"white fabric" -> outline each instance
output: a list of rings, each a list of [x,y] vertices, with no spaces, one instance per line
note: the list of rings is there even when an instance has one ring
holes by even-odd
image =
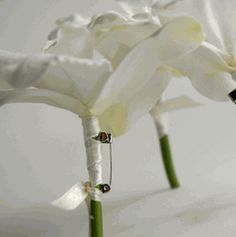
[[[77,208],[87,197],[90,192],[91,192],[91,188],[89,182],[84,183],[83,182],[76,184],[72,187],[64,194],[59,198],[52,202],[50,204],[61,209],[66,210],[73,210]]]

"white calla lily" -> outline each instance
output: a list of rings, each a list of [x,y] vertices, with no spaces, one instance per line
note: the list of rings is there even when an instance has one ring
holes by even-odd
[[[44,48],[45,52],[61,53],[62,47],[65,53],[71,54],[71,48],[75,47],[73,42],[76,41],[79,46],[79,42],[84,42],[85,36],[91,35],[86,45],[86,49],[90,47],[92,42],[94,48],[97,50],[112,63],[113,68],[118,66],[121,61],[125,57],[132,47],[155,32],[161,27],[158,21],[151,19],[139,21],[134,20],[115,12],[110,11],[90,18],[91,19],[83,18],[77,14],[61,19],[57,20],[57,26],[49,36],[49,40]],[[84,36],[81,32],[87,32]],[[79,50],[74,49],[75,52]]]
[[[206,41],[195,51],[173,64],[173,66],[179,70],[190,79],[195,89],[204,96],[217,101],[225,101],[229,100],[228,94],[236,89],[235,77],[236,63],[235,45],[236,47],[235,38],[236,33],[234,25],[235,18],[235,2],[230,0],[223,1],[217,0],[201,0],[197,1],[191,0],[183,0],[181,1],[176,1],[176,4],[169,9],[158,9],[157,14],[161,15],[161,22],[168,22],[173,17],[180,15],[190,15],[195,17],[201,22],[206,33]]]
[[[169,123],[167,115],[168,111],[169,112],[186,108],[190,108],[195,107],[201,105],[200,103],[196,102],[190,98],[186,96],[180,96],[175,98],[164,100],[162,95],[162,97],[161,98],[152,109],[150,112],[154,122],[159,140],[163,163],[165,168],[167,179],[168,177],[169,184],[171,188],[178,188],[180,184],[179,183],[175,170],[170,146],[168,133]]]
[[[127,130],[130,124],[134,122],[134,114],[140,115],[149,111],[163,91],[167,84],[164,78],[160,76],[160,84],[151,80],[158,80],[155,76],[160,66],[167,64],[175,60],[197,48],[202,41],[203,37],[200,24],[190,17],[178,17],[159,30],[153,35],[144,40],[131,50],[125,58],[114,71],[112,70],[108,62],[104,60],[82,59],[76,57],[65,55],[40,54],[35,56],[25,57],[11,70],[8,77],[1,79],[3,83],[7,83],[9,87],[3,89],[16,88],[30,87],[20,92],[16,91],[6,90],[2,91],[2,103],[29,101],[24,91],[32,98],[34,98],[32,102],[44,102],[49,98],[48,103],[64,108],[76,113],[81,117],[91,115],[102,116],[104,121],[108,120],[104,114],[108,110],[119,113],[122,111],[127,116],[118,123],[112,124],[117,127],[108,126],[106,130],[116,135],[120,135]],[[147,83],[151,85],[155,84],[160,87],[159,94],[153,90],[151,95],[146,88],[146,95],[138,96]],[[60,100],[54,102],[58,94],[65,96],[66,103],[60,104]],[[5,66],[1,70],[1,74],[5,74]],[[36,91],[35,96],[33,96],[34,89],[41,89]],[[78,101],[78,107],[75,106],[75,101]],[[133,104],[126,102],[133,101]],[[122,131],[116,128],[121,127]],[[149,100],[144,100],[146,96]],[[131,100],[131,98],[136,98],[136,100]],[[137,112],[137,110],[142,111],[142,113]]]
[[[190,52],[203,38],[200,25],[195,25],[193,19],[183,17],[180,17],[169,23],[164,27],[162,31],[158,31],[157,34],[150,37],[144,40],[131,51],[118,67],[121,70],[117,70],[113,73],[111,78],[100,93],[99,100],[93,105],[93,111],[97,114],[99,110],[104,111],[104,108],[107,107],[105,98],[109,97],[109,101],[112,101],[116,105],[120,103],[120,99],[128,95],[130,99],[136,94],[138,95],[147,82],[156,75],[156,70],[163,65],[167,64],[177,59]],[[148,93],[149,100],[147,106],[149,110],[147,112],[152,108],[154,100],[150,99],[153,97]],[[144,97],[140,98],[140,103],[136,101],[140,106]],[[157,94],[158,90],[156,90],[156,98],[160,97],[161,94]],[[164,89],[167,83],[163,82],[165,85],[160,87]],[[111,96],[110,93],[111,89],[113,92]],[[130,78],[135,78],[135,80],[130,80]],[[181,35],[180,31],[185,32]],[[154,78],[153,80],[158,80],[158,78]],[[196,31],[196,35],[192,33]],[[163,77],[159,76],[162,80]]]
[[[90,113],[89,109],[99,93],[99,89],[105,84],[112,70],[109,62],[105,60],[95,60],[83,59],[67,56],[62,56],[47,54],[38,54],[32,56],[20,55],[22,59],[15,63],[9,64],[9,67],[2,67],[1,71],[1,83],[0,104],[16,102],[33,102],[44,103],[58,107],[61,107],[77,114],[81,117],[88,116]],[[15,55],[8,52],[1,51],[1,55],[8,55],[8,60]]]
[[[196,20],[190,17],[178,17],[138,43],[116,67],[112,68],[108,61],[90,59],[91,45],[86,42],[87,31],[80,41],[83,46],[75,45],[75,54],[70,55],[73,43],[77,36],[76,30],[69,36],[63,33],[57,42],[52,43],[48,49],[55,54],[39,54],[32,56],[19,56],[19,60],[15,60],[16,56],[2,52],[4,56],[4,61],[11,62],[14,67],[1,67],[0,76],[5,75],[1,79],[4,86],[0,93],[0,104],[20,102],[33,102],[44,103],[68,110],[77,114],[81,117],[84,131],[84,138],[87,156],[87,166],[91,190],[88,195],[90,199],[89,210],[91,233],[95,236],[102,237],[102,210],[100,189],[102,184],[101,145],[95,138],[100,132],[98,117],[106,132],[111,132],[116,136],[122,135],[129,127],[135,121],[142,115],[148,112],[156,102],[168,82],[162,82],[158,93],[149,87],[157,88],[158,80],[155,75],[162,74],[160,68],[196,49],[201,44],[203,37],[201,26]],[[77,57],[79,55],[90,58],[86,59]],[[65,44],[68,39],[69,47]],[[113,115],[118,115],[118,119]]]

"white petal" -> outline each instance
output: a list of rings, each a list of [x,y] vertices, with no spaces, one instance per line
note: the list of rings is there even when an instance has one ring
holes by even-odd
[[[116,68],[123,59],[126,56],[133,46],[140,42],[146,38],[149,37],[156,31],[161,27],[157,24],[153,24],[140,22],[142,23],[135,23],[137,24],[126,23],[121,26],[113,27],[107,31],[98,31],[97,33],[98,37],[96,37],[95,44],[96,49],[104,56],[112,62],[113,68]]]
[[[183,0],[181,1],[176,1],[176,4],[169,9],[159,9],[158,13],[160,17],[162,22],[168,22],[170,19],[179,15],[190,15],[196,18],[201,22],[206,33],[206,40],[214,45],[219,48],[227,52],[236,53],[235,43],[236,39],[236,32],[235,27],[236,17],[235,13],[236,3],[234,0],[197,0],[199,1],[191,0]]]
[[[155,73],[151,80],[149,80],[143,88],[135,94],[125,92],[121,96],[119,103],[118,102],[113,104],[104,111],[99,117],[100,125],[101,125],[101,129],[105,131],[110,132],[115,136],[119,136],[123,134],[141,117],[150,111],[150,110],[160,96],[167,87],[171,78],[171,73],[164,68],[159,68]],[[130,87],[130,92],[132,89]]]
[[[152,114],[153,113],[157,115],[158,114],[170,112],[187,108],[191,108],[203,105],[200,103],[195,101],[189,97],[187,96],[179,96],[179,97],[168,99],[157,103],[152,110]]]
[[[44,47],[44,51],[48,53],[59,54],[66,54],[77,57],[86,58],[92,58],[93,54],[93,42],[91,32],[87,28],[87,24],[89,23],[89,19],[83,17],[75,14],[67,18],[58,20],[58,27],[51,32],[48,37],[49,40]]]
[[[200,47],[191,53],[181,58],[171,65],[176,69],[177,69],[182,73],[188,76],[191,81],[194,88],[198,90],[198,92],[207,97],[214,100],[219,101],[228,101],[228,93],[232,91],[236,87],[234,82],[231,77],[228,73],[233,73],[234,69],[232,65],[232,57],[224,53],[212,45],[208,43],[203,43]]]
[[[233,68],[229,65],[230,60],[230,56],[229,55],[225,55],[223,52],[216,48],[212,45],[208,43],[205,42],[195,50],[192,52],[180,58],[173,63],[171,64],[174,68],[179,70],[181,73],[191,77],[192,74],[200,73],[204,74],[205,73],[228,72],[232,72]]]
[[[20,89],[4,90],[0,90],[0,106],[11,103],[41,103],[53,106],[67,110],[77,114],[77,115],[82,116],[87,115],[87,110],[84,105],[81,104],[80,101],[68,96],[60,94],[56,92],[44,89],[37,89],[30,88],[26,89]]]
[[[118,103],[121,99],[123,94],[125,93],[133,95],[142,89],[145,85],[152,77],[157,68],[164,64],[166,64],[191,51],[200,45],[203,39],[201,27],[193,18],[187,17],[180,17],[165,26],[163,29],[147,39],[143,41],[134,48],[122,62],[106,84],[93,108],[93,112],[99,114],[106,108],[110,100]]]
[[[210,42],[215,45],[221,47],[226,52],[232,53],[235,55],[236,51],[235,44],[236,39],[236,35],[235,24],[236,18],[235,14],[236,2],[231,0],[221,1],[217,0],[211,1],[213,0],[208,0],[205,5],[205,9],[206,15],[203,24],[204,26],[209,32],[207,39]]]
[[[226,52],[235,54],[236,52],[235,44],[236,40],[236,31],[235,27],[236,17],[235,12],[236,6],[236,2],[232,0],[227,0],[223,1],[217,0],[207,0],[205,3],[205,11],[200,12],[203,16],[204,12],[206,13],[205,18],[203,22],[205,29],[209,31],[207,38],[209,42],[215,45],[221,45],[223,50]]]
[[[194,75],[192,75],[190,79],[191,79],[192,84],[197,91],[203,95],[211,99],[218,101],[228,101],[229,99],[228,94],[235,89],[236,89],[236,83],[232,78],[230,74],[221,72],[223,73],[207,74],[201,74],[201,73]]]
[[[103,86],[111,72],[111,67],[109,62],[105,60],[92,60],[80,59],[68,56],[56,56],[48,54],[38,54],[30,56],[25,56],[16,63],[12,63],[7,66],[3,66],[0,71],[0,89],[35,87],[52,90],[60,93],[80,100],[83,104],[87,104],[88,106],[93,103]],[[9,59],[7,56],[5,61],[10,59],[12,57],[9,53]]]
[[[143,12],[149,12],[151,8],[155,1],[156,0],[116,0],[125,11],[131,16],[132,16],[139,13]]]
[[[82,103],[87,105],[88,107],[92,105],[109,77],[111,73],[111,67],[108,61],[104,60],[83,60],[75,58],[64,56],[59,56],[52,66],[49,67],[47,71],[34,86],[40,88],[49,89],[79,99]]]
[[[89,22],[88,29],[92,32],[96,34],[99,34],[99,29],[102,33],[103,30],[105,32],[110,30],[111,28],[121,26],[127,23],[128,19],[126,17],[119,13],[114,11],[109,11],[107,12],[93,16],[90,23]]]
[[[149,36],[158,29],[160,25],[154,22],[146,22],[148,21],[140,22],[135,22],[132,20],[126,18],[120,14],[113,12],[108,12],[94,17],[89,26],[90,31],[93,32],[94,41],[94,45],[96,49],[104,56],[109,59],[112,63],[113,67],[116,67],[127,53],[130,49],[132,47],[143,39]]]
[[[54,57],[53,56],[40,54],[29,56],[4,51],[0,51],[0,89],[20,88],[29,86],[36,81],[42,76],[53,61]]]

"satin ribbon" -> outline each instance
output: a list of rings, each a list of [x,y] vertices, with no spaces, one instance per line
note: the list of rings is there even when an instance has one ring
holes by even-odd
[[[64,194],[59,198],[51,203],[52,205],[61,209],[68,210],[73,210],[77,208],[80,205],[87,199],[89,199],[90,196],[95,197],[96,200],[99,201],[99,198],[102,193],[99,189],[95,187],[91,187],[89,182],[81,182],[76,184],[72,187]]]

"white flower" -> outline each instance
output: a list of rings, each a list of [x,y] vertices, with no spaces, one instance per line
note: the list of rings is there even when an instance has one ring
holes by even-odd
[[[182,0],[184,1],[179,1],[169,9],[158,10],[161,22],[167,22],[174,17],[181,15],[190,15],[196,17],[203,25],[204,30],[206,34],[206,42],[203,42],[201,46],[196,50],[177,61],[172,66],[174,67],[185,75],[189,77],[194,87],[203,95],[214,100],[221,101],[225,101],[229,99],[228,94],[236,88],[235,78],[236,64],[236,36],[235,23],[236,17],[235,13],[236,5],[236,1],[228,0],[223,1],[219,0],[200,0],[196,1],[192,0]]]
[[[113,68],[118,66],[121,61],[125,57],[132,47],[161,28],[159,22],[152,18],[144,19],[138,21],[127,16],[111,11],[89,18],[82,17],[78,14],[75,14],[68,17],[57,20],[57,27],[53,30],[49,36],[49,40],[44,48],[45,51],[51,53],[64,53],[77,56],[75,52],[81,52],[81,47],[87,49],[86,56],[92,57],[91,52],[92,48],[94,48],[98,51],[112,63]],[[80,54],[80,58],[84,56]]]
[[[200,24],[190,17],[177,17],[150,36],[144,39],[131,49],[125,58],[121,61],[117,67],[112,68],[107,60],[83,59],[74,56],[82,54],[89,58],[91,50],[90,41],[82,40],[84,46],[80,49],[80,45],[75,44],[74,55],[73,50],[74,35],[78,32],[80,39],[81,35],[80,23],[77,31],[72,27],[72,34],[70,34],[71,24],[68,23],[69,31],[66,27],[66,30],[49,49],[50,53],[40,54],[32,56],[17,55],[1,52],[2,57],[7,63],[2,64],[0,73],[3,75],[1,84],[5,86],[0,95],[0,104],[15,102],[34,102],[45,103],[72,111],[82,117],[93,115],[100,117],[102,126],[105,130],[111,132],[116,136],[123,134],[133,122],[142,115],[150,110],[160,95],[167,84],[164,80],[168,74],[163,68],[163,66],[174,60],[179,58],[197,48],[202,41],[203,37]],[[99,29],[99,21],[96,20],[95,28]],[[11,90],[10,87],[18,87],[18,90]],[[111,25],[109,19],[105,21],[107,25]],[[133,25],[127,23],[127,28]],[[160,84],[159,79],[164,83]],[[116,18],[115,22],[120,22]],[[159,89],[160,93],[156,93]]]

